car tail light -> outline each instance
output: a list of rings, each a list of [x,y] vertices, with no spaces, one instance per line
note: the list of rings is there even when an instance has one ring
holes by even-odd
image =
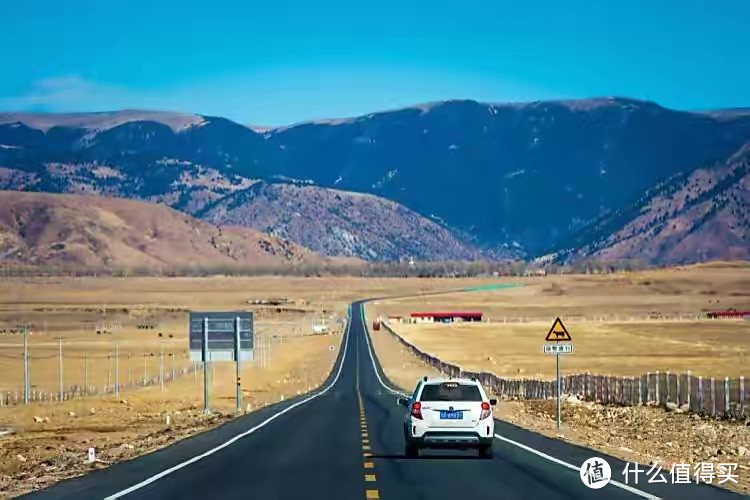
[[[423,417],[421,411],[421,402],[416,401],[418,402],[413,402],[411,409],[411,414],[414,418],[423,419]]]
[[[483,420],[487,418],[491,415],[491,407],[489,403],[483,401],[481,404],[481,409],[480,420]]]

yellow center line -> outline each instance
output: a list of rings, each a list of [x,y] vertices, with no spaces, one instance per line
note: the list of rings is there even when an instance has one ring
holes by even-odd
[[[357,355],[356,360],[357,365],[356,370],[356,383],[357,395],[360,412],[363,456],[364,460],[363,464],[364,469],[372,471],[375,465],[373,461],[369,460],[372,456],[370,449],[370,443],[367,425],[366,413],[360,391],[359,376],[359,355]],[[378,489],[366,489],[365,492],[367,500],[378,500],[380,497]],[[365,483],[376,483],[376,474],[372,473],[364,473]]]

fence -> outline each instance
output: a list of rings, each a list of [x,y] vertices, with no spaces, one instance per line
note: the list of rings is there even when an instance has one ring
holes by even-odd
[[[571,322],[597,322],[601,323],[622,322],[674,321],[741,321],[745,318],[742,316],[716,316],[709,312],[685,313],[675,313],[627,314],[606,314],[583,316],[585,315],[566,314],[566,323]],[[491,323],[517,323],[546,322],[550,320],[548,316],[541,317],[525,316],[506,316],[487,316],[485,321]]]
[[[8,353],[0,352],[6,389],[0,391],[0,407],[21,404],[27,399],[29,403],[64,401],[80,397],[112,394],[119,398],[121,393],[138,388],[166,384],[193,373],[197,384],[203,364],[189,361],[184,352],[123,352],[116,348],[110,353],[92,353],[81,351],[79,346],[64,345],[65,349],[57,346],[51,354],[49,346],[39,347],[32,344],[29,349],[29,355],[25,360],[23,353]],[[27,374],[28,384],[24,383],[24,374]],[[7,390],[15,385],[19,390]],[[28,396],[24,395],[26,385],[28,389]]]
[[[605,404],[628,406],[644,405],[670,406],[675,405],[685,411],[718,417],[742,418],[750,414],[750,404],[745,385],[745,377],[731,378],[706,378],[692,375],[689,371],[685,373],[660,372],[656,371],[633,377],[581,373],[562,376],[561,394],[577,395],[579,399]],[[458,365],[446,362],[424,351],[401,336],[386,322],[381,322],[384,328],[423,361],[444,374],[454,377],[475,377],[494,394],[506,399],[545,399],[556,397],[556,380],[504,378],[489,372],[478,372],[465,370]]]

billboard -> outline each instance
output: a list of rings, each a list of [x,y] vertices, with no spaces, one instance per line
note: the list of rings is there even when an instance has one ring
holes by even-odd
[[[208,334],[208,341],[207,348],[209,361],[234,361],[234,355],[236,330],[239,326],[240,348],[240,361],[253,361],[253,313],[244,311],[233,311],[221,312],[213,311],[211,312],[189,312],[189,343],[190,359],[194,361],[202,361],[202,351],[205,327]]]

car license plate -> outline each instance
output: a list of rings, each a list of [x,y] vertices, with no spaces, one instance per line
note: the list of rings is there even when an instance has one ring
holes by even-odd
[[[451,411],[441,410],[440,413],[439,418],[441,419],[445,419],[458,420],[463,419],[463,411],[461,410],[457,410]]]

